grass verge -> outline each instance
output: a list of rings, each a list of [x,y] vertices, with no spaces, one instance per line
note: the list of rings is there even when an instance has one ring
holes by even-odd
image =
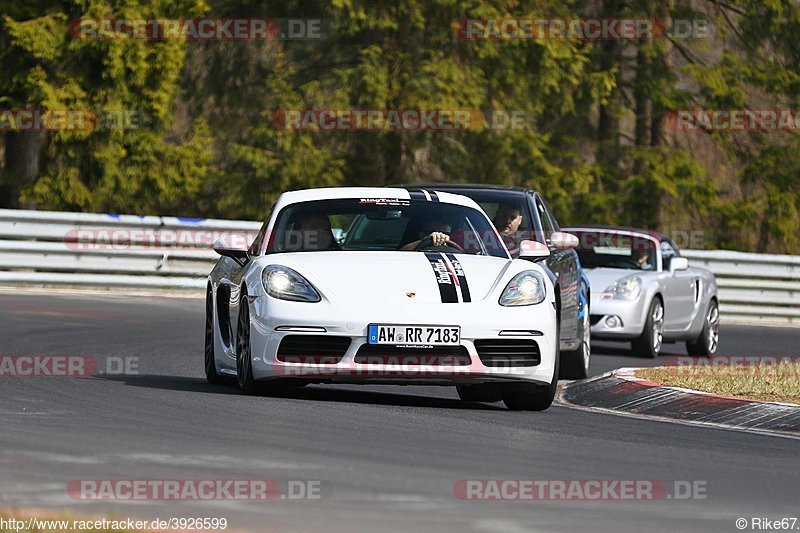
[[[779,402],[800,404],[800,362],[783,362],[776,364],[736,365],[717,365],[658,367],[636,370],[635,376],[667,386],[684,388],[754,400]]]

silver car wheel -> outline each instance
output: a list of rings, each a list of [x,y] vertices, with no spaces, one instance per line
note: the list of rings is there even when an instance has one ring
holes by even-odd
[[[707,344],[709,353],[714,353],[718,347],[720,325],[718,305],[714,304],[710,308],[707,316],[708,334]]]
[[[590,317],[587,309],[584,310],[583,327],[583,352],[584,366],[586,369],[588,375],[588,370],[590,365],[591,347]]]
[[[659,353],[662,346],[663,340],[664,309],[661,303],[659,301],[654,307],[652,317],[653,347],[654,353]]]

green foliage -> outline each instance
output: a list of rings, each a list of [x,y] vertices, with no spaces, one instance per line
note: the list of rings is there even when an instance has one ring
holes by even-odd
[[[206,126],[200,120],[188,138],[180,142],[167,138],[165,127],[171,123],[173,105],[180,89],[178,82],[185,57],[184,43],[175,39],[156,42],[120,39],[98,40],[72,38],[68,33],[68,21],[79,18],[128,18],[135,19],[200,15],[207,9],[202,0],[160,1],[128,1],[122,5],[104,0],[89,0],[65,9],[62,1],[40,6],[42,13],[28,13],[24,20],[15,20],[6,14],[3,19],[0,60],[11,67],[0,82],[3,99],[9,107],[49,111],[80,110],[105,122],[107,127],[56,130],[47,135],[45,151],[47,162],[40,176],[20,191],[22,201],[41,208],[143,212],[185,208],[193,203],[195,194],[211,172],[213,141]],[[120,121],[112,119],[127,113],[143,118],[143,123],[120,126]]]
[[[32,180],[5,168],[5,184],[27,207],[262,219],[279,194],[288,189],[345,185],[381,185],[409,181],[456,181],[527,185],[541,190],[563,224],[588,222],[640,225],[655,229],[706,230],[706,246],[797,253],[800,200],[797,138],[789,132],[672,132],[664,128],[663,115],[677,109],[763,109],[800,106],[800,9],[794,0],[732,0],[726,3],[624,0],[287,0],[278,4],[252,0],[30,0],[26,2],[0,1],[0,63],[7,67],[0,79],[0,108],[85,109],[101,115],[134,110],[147,119],[138,127],[50,132],[42,138],[41,169]],[[66,33],[69,22],[78,18],[188,18],[201,16],[323,19],[326,31],[323,40],[208,42],[74,39]],[[460,19],[505,17],[707,19],[714,38],[625,41],[459,39],[457,31]],[[526,119],[520,128],[465,131],[383,131],[359,132],[285,131],[273,124],[274,111],[309,109],[472,110],[486,114],[518,112]]]
[[[789,146],[770,146],[763,151],[743,169],[743,177],[746,183],[756,190],[762,189],[763,193],[758,195],[761,200],[763,216],[761,220],[759,250],[768,250],[773,245],[782,245],[790,249],[797,249],[800,242],[798,231],[800,227],[800,161],[797,156],[800,144],[796,142]]]

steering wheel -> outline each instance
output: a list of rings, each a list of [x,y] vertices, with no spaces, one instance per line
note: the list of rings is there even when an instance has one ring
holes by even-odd
[[[627,258],[612,262],[612,265],[617,268],[637,269],[641,269],[641,266],[637,260],[630,258]]]
[[[464,251],[463,247],[456,243],[451,240],[447,241],[443,245],[439,246],[433,246],[433,239],[431,235],[428,235],[421,240],[414,248],[413,251],[418,251],[422,250],[426,248],[438,248],[446,246],[449,246],[453,248],[457,251],[463,253]]]

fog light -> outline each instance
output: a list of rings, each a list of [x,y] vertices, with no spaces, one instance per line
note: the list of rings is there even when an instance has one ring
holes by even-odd
[[[621,326],[621,320],[618,316],[614,315],[606,317],[605,322],[606,326],[610,328],[615,328]]]

